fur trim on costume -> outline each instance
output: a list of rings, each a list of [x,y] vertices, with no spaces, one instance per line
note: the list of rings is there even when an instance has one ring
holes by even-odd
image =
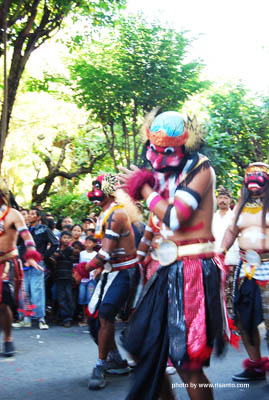
[[[118,177],[110,173],[107,173],[103,175],[101,190],[103,191],[106,196],[110,196],[113,195],[116,190],[119,183],[117,178]]]
[[[269,357],[267,357],[267,359],[264,363],[264,365],[265,371],[269,372]],[[266,358],[265,356],[264,358]]]
[[[142,200],[143,198],[141,194],[141,190],[144,184],[148,184],[153,188],[155,184],[155,180],[154,176],[152,172],[146,169],[140,169],[139,171],[135,172],[132,176],[128,181],[124,189],[130,196],[134,201]]]
[[[76,275],[75,279],[81,280],[83,278],[88,278],[89,276],[89,271],[86,271],[86,266],[87,262],[82,262],[78,264],[77,264],[75,268],[74,269],[74,275]]]
[[[203,127],[200,123],[199,124],[195,115],[192,119],[188,115],[187,120],[185,123],[185,128],[188,132],[188,138],[185,145],[186,151],[189,152],[197,151],[201,146],[204,141],[204,137],[206,134],[206,132]]]
[[[180,369],[187,371],[196,371],[201,369],[207,360],[208,360],[212,353],[212,348],[205,345],[200,351],[195,354],[195,358],[192,359],[187,361],[184,361],[180,367]]]
[[[269,369],[269,359],[266,357],[262,357],[261,359],[257,361],[253,361],[248,358],[243,361],[243,367],[248,370],[252,371],[253,370],[257,370],[257,369],[263,372],[268,371]]]
[[[34,259],[38,264],[42,259],[42,257],[40,253],[36,250],[27,250],[24,255],[23,257],[25,261],[29,260],[30,259]]]
[[[142,223],[143,218],[142,214],[137,205],[129,195],[122,189],[117,189],[114,196],[115,197],[115,201],[120,204],[123,205],[123,209],[127,214],[129,218],[131,223],[138,222],[136,221],[141,221]]]
[[[35,315],[35,312],[33,310],[37,307],[36,305],[32,305],[28,304],[27,307],[27,309],[22,309],[20,308],[16,310],[21,313],[26,317],[30,317]]]
[[[145,143],[148,139],[148,131],[154,119],[159,111],[161,107],[157,106],[159,107],[155,107],[149,112],[145,115],[144,122],[142,126],[141,131],[142,142]]]

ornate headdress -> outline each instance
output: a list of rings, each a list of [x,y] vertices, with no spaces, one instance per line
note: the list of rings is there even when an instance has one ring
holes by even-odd
[[[186,122],[178,112],[172,111],[164,112],[155,117],[158,108],[156,108],[146,116],[144,125],[143,125],[146,135],[146,139],[149,139],[151,143],[161,147],[178,146],[185,145],[187,151],[193,151],[198,149],[202,143],[205,132],[197,121],[195,115],[192,120],[188,115]],[[145,134],[143,134],[144,138],[145,140]]]
[[[248,173],[259,172],[263,172],[267,174],[268,177],[269,175],[269,165],[265,163],[261,162],[257,162],[249,164],[247,168],[246,167],[245,175],[250,174]]]
[[[229,189],[225,188],[223,187],[225,186],[220,185],[217,190],[217,196],[227,196],[231,198],[232,197]]]
[[[106,173],[97,177],[95,181],[97,181],[101,183],[101,189],[106,196],[108,196],[113,195],[116,190],[117,190],[117,186],[119,185],[119,182],[116,176],[110,173]]]

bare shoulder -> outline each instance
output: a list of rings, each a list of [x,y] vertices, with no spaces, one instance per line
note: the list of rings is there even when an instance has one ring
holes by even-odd
[[[13,208],[10,208],[8,215],[8,220],[12,223],[20,223],[24,221],[22,216],[20,212]]]
[[[123,222],[128,220],[128,216],[126,212],[123,208],[119,208],[114,211],[115,221],[119,222]]]
[[[202,162],[203,158],[205,158],[205,162],[200,164],[199,170],[189,184],[188,187],[200,193],[201,194],[203,194],[215,186],[216,176],[215,177],[215,172],[213,168],[209,163],[209,162],[204,156],[199,158]]]

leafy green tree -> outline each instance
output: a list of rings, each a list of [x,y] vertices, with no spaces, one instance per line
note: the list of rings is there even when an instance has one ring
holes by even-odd
[[[205,140],[209,147],[210,157],[216,171],[218,184],[226,183],[236,194],[242,182],[246,166],[251,162],[261,161],[265,162],[269,162],[269,98],[264,98],[260,96],[252,97],[247,89],[240,84],[233,87],[228,85],[220,90],[214,91],[210,97],[210,105],[208,106],[209,120],[207,127],[208,133]]]
[[[53,216],[57,219],[64,216],[72,216],[74,223],[81,223],[82,219],[88,216],[92,212],[96,213],[97,211],[99,214],[100,211],[90,203],[88,199],[86,194],[80,194],[72,192],[67,192],[63,188],[57,193],[52,195],[49,198],[45,209],[51,212]]]
[[[208,86],[208,82],[200,81],[200,73],[203,67],[200,61],[187,61],[188,46],[192,43],[183,32],[179,33],[172,29],[163,27],[157,22],[149,24],[140,15],[121,19],[115,29],[111,30],[107,36],[102,35],[100,39],[96,39],[87,45],[81,40],[82,46],[70,64],[70,70],[74,100],[80,107],[84,107],[89,111],[89,115],[92,120],[100,123],[106,140],[108,152],[113,161],[115,172],[120,162],[129,165],[133,162],[138,162],[141,147],[140,128],[144,115],[154,107],[159,106],[164,110],[171,109],[179,109],[190,96],[201,91]]]
[[[89,24],[104,24],[112,20],[114,11],[125,4],[125,0],[96,0],[94,1],[84,0],[0,0],[0,56],[4,55],[4,94],[0,125],[1,130],[0,147],[0,169],[2,164],[4,148],[13,107],[21,78],[27,62],[33,51],[37,49],[57,31],[61,26],[66,16],[72,13],[73,17],[86,16],[90,19]],[[11,54],[10,66],[8,73],[7,56],[9,50]]]
[[[49,148],[42,145],[42,136],[33,147],[33,153],[37,156],[39,161],[35,160],[33,165],[36,170],[36,177],[33,182],[32,191],[32,204],[41,204],[45,202],[47,198],[62,190],[72,191],[80,179],[87,174],[92,173],[96,174],[100,170],[104,171],[103,162],[107,154],[106,147],[103,138],[98,131],[94,134],[95,126],[90,129],[80,129],[79,136],[70,136],[63,132],[59,133],[54,139],[52,146]],[[46,165],[46,173],[44,174],[43,170]],[[109,168],[109,162],[106,167]]]

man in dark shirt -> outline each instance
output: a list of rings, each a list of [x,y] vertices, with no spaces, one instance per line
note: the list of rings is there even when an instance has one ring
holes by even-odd
[[[41,254],[42,258],[40,264],[43,268],[43,270],[37,270],[31,267],[24,266],[24,273],[25,289],[29,300],[31,304],[36,306],[34,310],[35,314],[34,318],[38,319],[40,330],[48,329],[48,326],[45,321],[45,281],[44,276],[46,268],[45,262],[55,251],[59,245],[59,241],[48,227],[40,223],[42,214],[40,210],[34,208],[29,211],[29,219],[30,231],[36,244],[37,251]],[[20,325],[26,327],[31,327],[31,320],[25,316],[24,321],[21,321]],[[20,251],[20,255],[23,256],[25,250],[22,245]]]

